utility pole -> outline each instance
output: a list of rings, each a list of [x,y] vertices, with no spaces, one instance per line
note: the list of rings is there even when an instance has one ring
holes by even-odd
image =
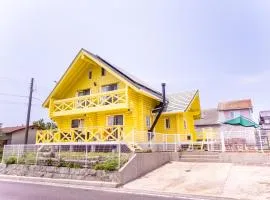
[[[31,78],[30,89],[29,99],[28,104],[27,117],[26,122],[25,137],[24,144],[27,144],[28,138],[29,125],[30,119],[31,110],[32,102],[32,98],[33,88],[34,78]]]

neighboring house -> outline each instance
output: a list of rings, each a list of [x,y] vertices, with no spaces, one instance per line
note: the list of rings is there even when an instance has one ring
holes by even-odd
[[[212,132],[216,132],[214,133],[220,132],[221,122],[220,124],[219,117],[219,113],[217,109],[215,108],[211,108],[213,109],[208,109],[202,110],[201,117],[201,119],[195,121],[195,125],[197,133],[198,135],[202,134],[202,132],[207,132],[205,131]],[[202,135],[201,137],[197,137],[199,141],[200,140],[202,139]]]
[[[9,144],[24,144],[25,134],[25,126],[17,126],[13,127],[3,127],[1,130],[2,137],[1,139],[2,145]],[[35,144],[36,133],[37,129],[33,126],[30,126],[29,129],[28,136],[28,140],[27,144]]]
[[[245,99],[243,100],[238,100],[223,102],[221,102],[218,104],[219,120],[222,122],[241,116],[240,115],[245,117],[249,119],[252,119],[253,108],[252,104],[251,99]]]
[[[155,137],[155,133],[149,136],[148,132],[152,132],[164,134],[184,134],[188,140],[195,137],[194,119],[200,119],[200,101],[198,91],[184,92],[165,96],[165,83],[162,93],[151,88],[134,77],[125,72],[121,69],[112,65],[99,56],[82,49],[79,52],[65,73],[45,101],[43,107],[48,108],[50,118],[57,124],[58,130],[50,131],[39,131],[37,139],[37,143],[51,143],[98,142],[115,141],[119,139],[127,143],[140,138]]]
[[[260,111],[259,114],[259,123],[261,126],[261,130],[265,130],[270,132],[270,110],[266,111]]]
[[[196,129],[199,135],[202,132],[216,133],[218,134],[221,132],[227,133],[224,138],[229,137],[231,137],[233,133],[235,135],[232,137],[239,137],[244,134],[247,133],[254,133],[255,130],[254,127],[246,127],[238,125],[232,125],[224,124],[224,122],[229,120],[234,119],[240,116],[242,116],[252,121],[252,117],[253,109],[252,103],[250,99],[245,99],[243,100],[237,100],[224,102],[220,102],[218,105],[216,109],[210,109],[202,110],[201,119],[195,121],[195,123]],[[251,140],[254,141],[253,137]]]

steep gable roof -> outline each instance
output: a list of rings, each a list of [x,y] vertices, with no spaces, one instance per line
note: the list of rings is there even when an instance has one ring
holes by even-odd
[[[149,96],[160,101],[162,100],[162,94],[159,92],[151,88],[138,79],[131,75],[125,72],[124,73],[122,69],[111,64],[104,59],[99,56],[92,53],[84,49],[81,49],[70,65],[69,67],[61,78],[45,101],[44,100],[43,106],[48,106],[50,98],[54,95],[53,94],[57,92],[59,85],[63,80],[68,72],[69,71],[74,67],[74,63],[82,56],[82,57],[86,56],[93,61],[105,69],[113,74],[121,80],[128,84],[130,86],[137,91]]]
[[[168,104],[165,109],[164,112],[183,112],[187,111],[189,107],[195,98],[198,94],[198,90],[192,90],[194,91],[189,91],[181,92],[173,94],[168,94],[167,96]]]
[[[237,100],[224,102],[220,102],[218,105],[218,109],[219,111],[232,110],[247,109],[251,109],[253,108],[252,104],[251,99],[244,99],[242,100]]]

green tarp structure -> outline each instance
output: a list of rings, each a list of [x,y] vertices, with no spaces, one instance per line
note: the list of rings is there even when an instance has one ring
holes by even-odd
[[[246,127],[252,127],[257,128],[260,126],[251,120],[245,117],[241,116],[238,117],[236,117],[236,118],[225,121],[224,124],[236,125],[240,125]]]

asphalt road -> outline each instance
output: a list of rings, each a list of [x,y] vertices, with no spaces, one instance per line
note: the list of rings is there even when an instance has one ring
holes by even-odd
[[[69,188],[67,187],[54,186],[34,184],[16,182],[12,182],[0,181],[0,200],[125,200],[123,199],[132,200],[175,200],[180,198],[176,198],[169,197],[138,194],[122,193],[121,192],[103,191],[102,189],[99,191],[92,189]],[[181,198],[183,200],[190,200],[190,198]],[[193,198],[192,198],[194,200],[198,200]]]

